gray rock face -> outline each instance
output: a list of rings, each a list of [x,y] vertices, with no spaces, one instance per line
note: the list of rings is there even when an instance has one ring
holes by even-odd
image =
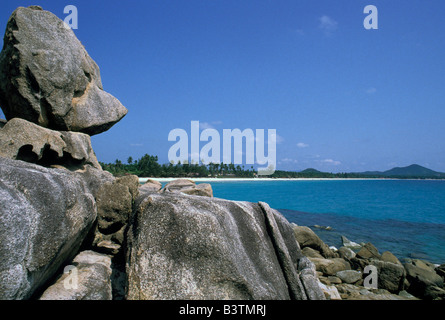
[[[97,253],[93,251],[83,251],[76,256],[69,266],[61,277],[42,294],[39,300],[111,300],[112,296],[111,277],[112,273],[111,264],[111,259],[109,256]]]
[[[49,169],[36,165],[20,161],[12,160],[0,157],[0,299],[28,299],[42,285],[68,260],[72,259],[77,252],[83,240],[90,229],[96,217],[96,207],[94,198],[91,194],[85,182],[76,174],[63,169]]]
[[[259,204],[185,195],[178,193],[152,194],[139,201],[128,232],[127,259],[128,292],[127,299],[288,299],[293,296],[308,298],[296,271],[296,263],[301,256],[290,225],[273,210],[268,211],[268,218]],[[271,234],[281,234],[281,238],[272,240]],[[269,223],[272,218],[275,222],[272,231]],[[280,253],[276,254],[277,246]],[[288,234],[282,234],[286,229]],[[281,265],[287,266],[282,270]]]
[[[42,165],[47,167],[52,166],[62,166],[71,169],[77,169],[84,168],[85,165],[90,165],[97,169],[101,169],[91,145],[91,141],[90,136],[82,133],[70,132],[60,132],[47,129],[22,119],[18,118],[14,118],[6,123],[4,127],[0,129],[0,156],[15,160],[21,160]]]
[[[316,275],[316,271],[315,266],[307,257],[302,257],[299,261],[298,266],[298,270],[300,274],[300,278],[302,283],[304,287],[305,292],[309,300],[325,300],[326,296],[323,289],[323,286],[321,286]]]
[[[303,275],[308,275],[313,271],[315,276],[315,268],[311,262],[306,259],[298,266],[298,260],[302,259],[300,248],[298,244],[292,236],[293,231],[289,224],[284,219],[276,210],[272,210],[267,203],[259,202],[260,207],[265,215],[266,221],[266,227],[269,231],[269,235],[272,241],[277,256],[281,266],[282,271],[289,289],[290,299],[303,300],[308,298],[297,272],[299,266],[301,269]]]
[[[63,22],[53,14],[35,7],[25,8],[19,7],[12,14],[7,24],[4,40],[4,46],[0,56],[0,104],[7,120],[18,117],[51,129],[65,131],[77,131],[93,135],[107,130],[127,114],[127,109],[115,98],[103,90],[98,66],[90,57],[72,30],[65,28]]]
[[[111,251],[115,250],[117,245],[121,246],[124,240],[126,227],[133,209],[133,204],[138,194],[139,181],[137,176],[132,175],[124,177],[118,178],[111,182],[106,182],[98,191],[96,196],[98,221],[94,244],[106,250],[111,249]]]

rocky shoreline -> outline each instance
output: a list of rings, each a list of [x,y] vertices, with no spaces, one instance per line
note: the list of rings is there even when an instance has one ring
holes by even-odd
[[[132,175],[116,178],[101,168],[91,145],[91,135],[107,131],[128,112],[117,99],[104,91],[101,84],[99,69],[75,36],[55,15],[37,6],[16,9],[9,19],[0,56],[0,105],[8,119],[0,121],[0,300],[9,300],[273,300],[380,299],[444,299],[444,265],[436,267],[427,262],[414,260],[402,264],[390,252],[381,253],[371,244],[356,246],[345,240],[344,246],[336,250],[328,247],[310,228],[293,225],[279,212],[263,202],[254,203],[213,198],[212,186],[183,179],[171,181],[164,187],[157,181],[149,180],[141,186],[137,176]],[[377,289],[367,289],[365,269],[370,265],[377,269]]]
[[[324,243],[310,227],[293,225],[294,231],[303,253],[315,264],[318,279],[324,292],[328,299],[341,300],[415,300],[419,299],[434,300],[445,300],[444,280],[445,276],[445,264],[436,265],[424,260],[416,259],[404,259],[403,263],[389,251],[381,252],[371,243],[356,243],[342,236],[343,246],[337,249]],[[374,279],[367,271],[367,267],[375,271]],[[368,275],[375,283],[364,283]]]

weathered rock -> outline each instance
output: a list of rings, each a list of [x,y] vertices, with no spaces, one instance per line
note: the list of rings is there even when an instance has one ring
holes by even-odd
[[[336,276],[341,279],[343,283],[353,284],[360,280],[362,277],[362,273],[358,271],[352,270],[343,270],[336,273]]]
[[[327,300],[342,300],[342,299],[336,287],[332,285],[327,285],[320,282],[318,282],[318,284],[325,296]]]
[[[300,244],[301,248],[308,247],[318,251],[323,257],[328,258],[334,258],[339,256],[329,248],[309,227],[303,226],[298,226],[294,224],[293,227],[295,235],[296,241]]]
[[[139,183],[139,179],[137,175],[131,175],[130,174],[117,178],[115,182],[120,185],[124,185],[124,186],[128,187],[128,191],[129,191],[132,197],[132,199],[136,199],[138,197],[139,193],[139,188],[140,184]]]
[[[323,299],[323,295],[316,283],[315,268],[312,262],[302,255],[298,242],[295,241],[293,230],[288,221],[277,211],[271,208],[267,203],[259,202],[258,204],[262,210],[265,217],[265,223],[279,262],[285,279],[288,286],[289,294],[291,299],[301,300],[305,299],[314,300],[318,300]]]
[[[302,254],[306,256],[306,257],[317,258],[324,259],[324,258],[318,251],[313,249],[310,247],[304,247],[302,250]]]
[[[26,299],[31,297],[41,285],[48,281],[63,264],[73,258],[91,227],[96,217],[96,207],[94,198],[87,185],[80,176],[75,173],[62,169],[49,169],[33,164],[8,159],[0,157],[0,299]]]
[[[109,172],[101,169],[99,170],[93,167],[87,165],[82,169],[75,170],[75,174],[81,178],[86,184],[88,188],[96,199],[100,189],[104,184],[109,183],[115,181],[115,177]]]
[[[369,290],[363,287],[344,283],[336,286],[340,295],[343,300],[416,300],[410,297],[397,295],[391,293],[387,291],[382,289],[374,290]]]
[[[445,300],[445,291],[442,287],[434,286],[428,286],[425,290],[423,297],[426,299],[431,300]]]
[[[326,226],[314,225],[311,227],[315,228],[328,231],[332,231],[334,229],[330,226]]]
[[[0,54],[0,104],[7,120],[18,117],[51,129],[65,131],[77,131],[93,135],[107,130],[126,115],[127,109],[115,98],[103,90],[99,68],[89,55],[72,30],[64,27],[64,22],[52,13],[33,7],[27,8],[19,7],[12,14],[7,24],[4,40],[3,50]]]
[[[194,181],[186,179],[178,179],[168,183],[162,190],[162,192],[180,192],[186,194],[202,196],[213,197],[213,192],[210,184],[202,183],[197,185]]]
[[[150,179],[148,179],[143,185],[139,186],[139,192],[144,194],[145,195],[152,194],[150,193],[155,193],[159,192],[162,188],[162,184],[158,181]]]
[[[178,192],[182,189],[187,188],[191,188],[197,185],[196,184],[194,181],[187,179],[178,179],[171,181],[166,184],[162,191],[165,192]]]
[[[347,238],[345,236],[341,236],[341,240],[344,247],[348,247],[348,248],[357,250],[361,248],[361,245],[355,242],[351,241]]]
[[[397,257],[392,254],[392,253],[388,251],[384,251],[386,252],[383,252],[380,259],[383,261],[388,262],[402,266],[402,264]]]
[[[445,280],[445,264],[443,264],[435,268],[436,273],[440,276]]]
[[[407,291],[403,290],[404,291],[400,291],[398,295],[401,297],[412,300],[420,300],[409,293]]]
[[[315,265],[317,271],[321,271],[324,274],[329,276],[329,275],[333,276],[337,274],[337,272],[344,270],[350,270],[351,268],[350,264],[348,262],[341,258],[325,259],[313,258],[309,258]]]
[[[323,277],[322,272],[320,276],[319,274],[320,272],[318,271],[316,271],[317,279],[322,283],[326,285],[331,285],[331,282],[327,279],[329,278],[324,276]]]
[[[295,262],[302,257],[290,227],[286,220],[274,210],[266,212],[261,205],[245,202],[237,202],[205,197],[190,196],[177,193],[163,193],[151,195],[140,201],[130,224],[127,240],[127,262],[128,288],[127,299],[288,299],[293,295],[297,295],[303,299],[308,298],[303,286],[295,271]],[[286,229],[289,234],[282,234]],[[279,232],[281,237],[275,238]],[[270,224],[272,218],[275,224]],[[271,234],[276,235],[271,240]]]
[[[376,259],[380,259],[381,257],[379,253],[377,248],[371,243],[367,243],[357,252],[356,256],[363,259],[369,259],[373,258]]]
[[[4,127],[0,129],[0,156],[15,160],[20,160],[41,165],[46,167],[55,166],[65,167],[69,169],[81,169],[88,165],[90,165],[97,169],[101,169],[91,145],[91,140],[89,136],[83,133],[67,132],[60,132],[44,128],[25,120],[18,118],[14,118],[6,123]]]
[[[110,240],[102,240],[101,242],[97,243],[97,244],[94,249],[98,252],[114,256],[115,255],[117,255],[120,251],[122,246]]]
[[[213,191],[211,185],[207,183],[201,183],[197,185],[195,187],[187,189],[182,189],[181,192],[186,194],[202,196],[213,197]]]
[[[305,289],[305,292],[309,300],[324,300],[326,297],[324,293],[323,288],[319,286],[319,282],[316,275],[315,265],[306,257],[299,258],[298,266],[298,270],[300,274],[300,278],[303,285]],[[328,298],[332,298],[331,294]]]
[[[83,251],[76,256],[69,266],[65,267],[66,272],[52,285],[46,289],[39,300],[112,300],[111,276],[112,272],[111,265],[111,257],[91,251]]]
[[[403,264],[406,271],[406,276],[409,283],[409,287],[407,291],[417,297],[421,298],[432,299],[436,299],[432,295],[435,291],[427,288],[434,286],[434,287],[443,288],[444,284],[444,280],[436,273],[434,269],[434,265],[428,262],[420,260],[415,259]]]
[[[368,259],[362,259],[355,256],[355,257],[348,259],[348,261],[351,265],[352,269],[363,271],[365,268],[365,267],[369,265],[369,263]]]
[[[100,247],[99,244],[105,241],[111,241],[121,246],[124,240],[126,227],[133,209],[133,204],[139,193],[138,189],[139,185],[139,181],[137,176],[131,175],[118,178],[111,182],[105,183],[99,190],[96,197],[97,205],[97,212],[98,216],[97,229],[94,244]],[[113,246],[114,250],[117,247]]]
[[[339,278],[335,276],[328,276],[328,279],[331,284],[341,284],[342,282],[343,281]]]
[[[343,246],[338,249],[339,256],[342,258],[350,260],[356,256],[356,253],[349,247]]]
[[[387,290],[393,293],[398,293],[404,289],[404,282],[406,277],[406,273],[404,267],[400,264],[384,261],[380,261],[375,259],[371,259],[369,263],[377,267],[378,283],[378,288]]]

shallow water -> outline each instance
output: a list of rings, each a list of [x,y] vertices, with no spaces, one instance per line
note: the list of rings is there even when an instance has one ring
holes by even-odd
[[[326,243],[337,247],[341,246],[340,236],[344,235],[354,242],[372,242],[382,252],[388,250],[400,258],[414,257],[428,260],[435,263],[445,263],[445,181],[423,180],[341,180],[340,181],[241,181],[211,182],[215,197],[233,200],[250,201],[265,201],[272,207],[278,209],[288,220],[297,224],[311,226],[316,225],[333,227],[332,232],[316,228],[312,228]]]

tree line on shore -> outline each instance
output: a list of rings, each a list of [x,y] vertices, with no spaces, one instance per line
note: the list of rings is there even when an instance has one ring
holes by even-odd
[[[145,154],[144,156],[137,160],[135,160],[130,156],[125,163],[117,159],[114,163],[100,163],[103,169],[108,171],[117,176],[128,174],[133,174],[142,177],[225,177],[237,177],[252,178],[257,175],[257,171],[251,166],[246,169],[245,166],[231,164],[217,163],[211,163],[207,165],[201,164],[192,164],[179,162],[175,164],[171,163],[159,165],[157,156]]]
[[[99,162],[103,169],[108,171],[117,176],[132,174],[141,177],[155,177],[159,178],[168,177],[218,177],[222,178],[226,177],[249,178],[253,178],[258,177],[258,171],[252,166],[236,165],[231,163],[227,164],[223,163],[198,164],[180,163],[175,163],[159,164],[157,156],[146,154],[139,159],[135,160],[130,156],[125,163],[118,159],[113,163],[107,163]],[[276,178],[387,178],[410,179],[421,179],[425,178],[434,179],[439,179],[444,178],[442,174],[436,176],[415,174],[411,173],[402,175],[387,175],[383,172],[351,173],[342,172],[340,173],[334,173],[322,172],[312,168],[301,171],[290,171],[276,170],[273,174],[261,177]]]

